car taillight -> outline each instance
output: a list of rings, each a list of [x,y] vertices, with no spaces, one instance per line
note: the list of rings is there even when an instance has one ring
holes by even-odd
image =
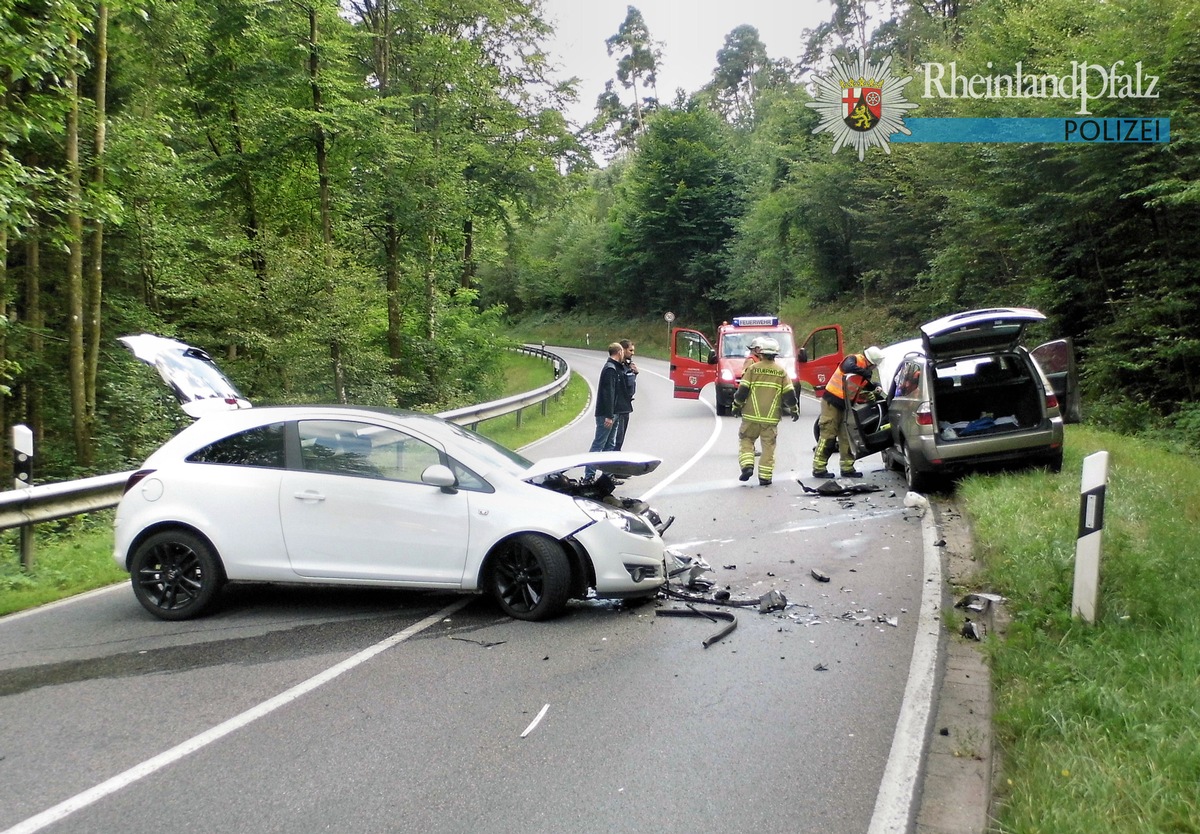
[[[154,473],[155,469],[143,469],[135,472],[127,479],[123,490],[123,494],[128,493],[131,489],[148,476]]]
[[[923,402],[917,409],[915,413],[915,419],[918,425],[923,426],[933,426],[933,420],[931,406],[928,402]]]
[[[1047,392],[1045,401],[1047,409],[1056,409],[1059,407],[1059,403],[1055,394],[1051,392]]]

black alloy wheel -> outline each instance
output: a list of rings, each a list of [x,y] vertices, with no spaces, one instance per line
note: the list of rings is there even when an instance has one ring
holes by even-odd
[[[527,533],[511,539],[495,557],[491,569],[491,591],[506,614],[517,619],[533,621],[548,619],[561,613],[565,608],[570,593],[570,568],[561,544],[539,535]]]
[[[224,581],[220,564],[213,549],[200,537],[182,530],[168,530],[153,535],[139,545],[130,563],[131,582],[137,599],[149,612],[162,619],[174,621],[187,619],[200,615],[209,607]]]

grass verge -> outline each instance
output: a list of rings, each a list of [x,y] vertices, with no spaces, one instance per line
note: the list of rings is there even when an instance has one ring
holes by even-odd
[[[1192,457],[1149,442],[1073,425],[1069,429],[1064,474],[1056,476],[1041,472],[967,478],[960,486],[987,585],[1009,599],[1010,624],[1004,637],[987,642],[993,673],[996,735],[1002,762],[997,809],[997,831],[1064,834],[1200,832],[1200,595],[1200,552],[1195,533],[1200,516],[1200,468]],[[1070,618],[1079,509],[1079,474],[1084,456],[1102,450],[1109,452],[1109,482],[1105,503],[1099,611],[1094,626]]]

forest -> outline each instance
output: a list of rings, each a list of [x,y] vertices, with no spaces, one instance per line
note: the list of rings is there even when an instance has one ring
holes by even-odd
[[[660,97],[656,82],[663,49],[634,5],[616,32],[597,32],[613,61],[613,77],[585,125],[566,119],[577,85],[559,77],[545,50],[551,30],[538,0],[111,0],[0,0],[0,430],[22,423],[35,432],[39,480],[128,469],[183,419],[132,368],[117,336],[150,331],[203,346],[254,402],[350,402],[434,411],[488,399],[512,321],[535,315],[602,315],[661,320],[664,311],[706,328],[737,312],[773,312],[795,298],[842,308],[877,308],[910,325],[959,309],[1035,305],[1077,346],[1090,417],[1129,432],[1160,425],[1200,448],[1200,253],[1200,97],[1200,9],[1193,0],[835,0],[801,55],[770,56],[757,29],[745,24],[727,34],[706,86]],[[1153,99],[1114,95],[1089,101],[1090,118],[1169,118],[1169,143],[899,142],[858,155],[817,132],[816,80],[861,51],[908,78],[909,117],[1071,118],[1079,103],[1046,96],[921,98],[922,71],[935,64],[991,73],[1070,73],[1073,62],[1124,67],[1158,79]]]

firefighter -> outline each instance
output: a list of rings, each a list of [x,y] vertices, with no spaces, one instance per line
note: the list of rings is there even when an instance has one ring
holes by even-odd
[[[740,481],[748,481],[754,473],[755,439],[761,440],[761,453],[758,466],[759,484],[764,486],[772,483],[778,424],[783,414],[790,414],[794,422],[799,419],[798,403],[794,387],[786,372],[775,360],[780,350],[778,342],[771,338],[763,338],[760,344],[760,360],[746,369],[734,398],[732,412],[742,418],[739,430],[739,451]]]
[[[818,419],[819,437],[813,460],[813,477],[822,478],[834,477],[827,469],[829,459],[836,448],[840,459],[840,472],[842,477],[853,478],[862,477],[862,473],[854,469],[854,459],[846,424],[847,413],[846,402],[848,398],[852,404],[870,401],[883,396],[881,387],[871,381],[872,371],[883,358],[882,349],[871,345],[861,353],[847,355],[828,381],[822,398],[820,415]]]

